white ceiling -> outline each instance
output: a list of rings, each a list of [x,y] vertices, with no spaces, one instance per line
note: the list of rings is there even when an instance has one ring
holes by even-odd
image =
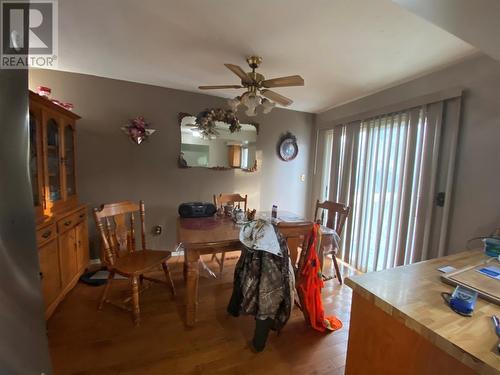
[[[281,88],[276,91],[294,100],[293,109],[311,112],[318,112],[443,67],[476,52],[474,48],[452,35],[408,12],[388,0],[182,0],[59,0],[59,70],[82,73],[198,92],[197,85],[226,84],[238,84],[239,78],[224,67],[222,63],[235,63],[246,69],[245,57],[253,53],[264,57],[260,72],[268,78],[301,73],[305,80],[305,87]],[[210,94],[234,98],[241,90],[210,91]]]
[[[500,34],[500,1],[496,0],[413,0],[392,0],[396,3],[414,13],[477,47],[494,58],[500,61],[500,44],[497,39]]]

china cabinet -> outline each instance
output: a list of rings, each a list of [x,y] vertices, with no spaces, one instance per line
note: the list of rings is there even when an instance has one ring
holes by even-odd
[[[77,185],[75,166],[75,145],[76,123],[80,116],[55,104],[48,99],[30,91],[29,96],[29,115],[30,153],[29,168],[37,223],[36,234],[40,266],[40,273],[46,318],[49,318],[59,303],[74,286],[88,265],[88,238],[86,206],[78,202]]]

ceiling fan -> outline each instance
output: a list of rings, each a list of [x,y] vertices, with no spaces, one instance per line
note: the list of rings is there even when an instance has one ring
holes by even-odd
[[[241,85],[227,85],[205,86],[198,86],[201,90],[224,89],[236,89],[245,88],[246,90],[242,95],[230,100],[229,98],[228,103],[232,110],[235,112],[240,104],[246,105],[247,109],[245,113],[249,116],[255,116],[257,106],[262,105],[264,113],[269,113],[276,103],[284,106],[288,106],[294,102],[290,99],[269,89],[270,88],[279,87],[304,86],[304,79],[299,75],[295,75],[270,79],[266,79],[263,75],[255,71],[262,62],[262,57],[256,56],[251,56],[246,59],[249,66],[252,70],[251,72],[245,72],[240,66],[232,64],[223,64],[241,79]]]

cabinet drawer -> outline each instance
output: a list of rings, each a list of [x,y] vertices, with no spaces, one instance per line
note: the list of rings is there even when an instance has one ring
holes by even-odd
[[[37,229],[36,234],[37,245],[40,246],[56,238],[57,234],[56,228],[56,224],[54,223],[39,229]]]
[[[86,219],[86,209],[83,209],[76,212],[61,219],[57,222],[57,228],[59,233],[62,233],[74,227]]]

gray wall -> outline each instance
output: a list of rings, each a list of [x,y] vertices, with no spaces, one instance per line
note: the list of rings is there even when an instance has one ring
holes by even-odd
[[[27,70],[10,70],[0,69],[0,125],[2,133],[0,140],[0,219],[0,374],[51,374],[51,369],[46,336],[39,273],[39,265],[35,237],[35,220],[31,188],[29,179],[28,164],[29,133],[27,121],[28,106],[27,83]]]
[[[310,202],[317,198],[309,191],[313,161],[309,154],[316,141],[312,129],[315,115],[275,108],[270,114],[254,119],[262,125],[257,147],[259,154],[259,170],[256,174],[237,171],[215,171],[200,169],[178,169],[176,163],[177,154],[180,148],[180,134],[177,124],[177,112],[195,113],[207,107],[224,106],[224,101],[216,97],[133,83],[63,72],[32,70],[30,74],[30,89],[42,84],[52,87],[55,98],[75,103],[75,112],[82,116],[78,130],[78,187],[81,200],[93,207],[105,202],[127,199],[143,199],[147,202],[149,228],[159,223],[167,229],[161,237],[151,237],[150,245],[156,247],[173,246],[175,242],[175,222],[177,205],[182,201],[197,200],[211,200],[212,193],[237,191],[249,194],[250,207],[267,210],[275,202],[282,208],[309,216]],[[486,56],[479,55],[440,71],[333,109],[316,116],[316,129],[327,128],[336,119],[382,107],[450,87],[463,86],[465,90],[449,235],[449,253],[463,249],[468,238],[489,233],[500,224],[500,200],[498,194],[500,183],[500,64]],[[127,120],[138,115],[144,115],[158,131],[146,144],[139,146],[132,144],[119,129]],[[297,159],[289,163],[281,162],[276,156],[275,149],[278,136],[287,129],[298,135],[300,151]],[[302,173],[306,174],[306,182],[299,181]],[[242,121],[249,120],[241,116]]]
[[[309,174],[311,138],[314,130],[314,115],[282,109],[275,109],[269,114],[250,119],[261,124],[257,143],[259,170],[255,173],[248,173],[237,170],[217,171],[202,169],[178,169],[177,158],[180,148],[180,132],[177,120],[178,112],[196,113],[208,107],[225,107],[225,100],[211,96],[135,83],[64,72],[41,70],[30,70],[30,88],[35,90],[38,85],[45,85],[52,88],[53,98],[74,103],[76,113],[82,116],[77,129],[77,164],[78,192],[81,201],[93,208],[103,203],[128,199],[135,200],[144,199],[146,203],[146,214],[148,230],[156,224],[164,225],[164,234],[159,237],[150,236],[149,246],[158,248],[175,246],[177,208],[180,202],[197,200],[212,201],[213,194],[224,192],[239,192],[249,194],[249,208],[270,210],[273,203],[284,209],[300,214],[306,214],[309,198]],[[128,120],[139,115],[144,116],[157,131],[144,145],[136,146],[119,130]],[[294,161],[287,163],[280,161],[276,154],[276,144],[281,133],[289,130],[298,137],[299,155]],[[300,174],[306,174],[306,182],[300,181]],[[242,122],[249,121],[243,116],[239,116]]]
[[[450,219],[448,252],[452,253],[465,249],[467,239],[477,236],[489,234],[500,225],[500,63],[483,55],[478,55],[445,69],[398,86],[358,100],[317,115],[316,120],[317,129],[329,128],[333,121],[352,115],[375,109],[448,88],[462,86],[466,89],[462,105],[462,117],[457,156],[453,201]],[[314,191],[318,186],[318,180],[314,177]]]

